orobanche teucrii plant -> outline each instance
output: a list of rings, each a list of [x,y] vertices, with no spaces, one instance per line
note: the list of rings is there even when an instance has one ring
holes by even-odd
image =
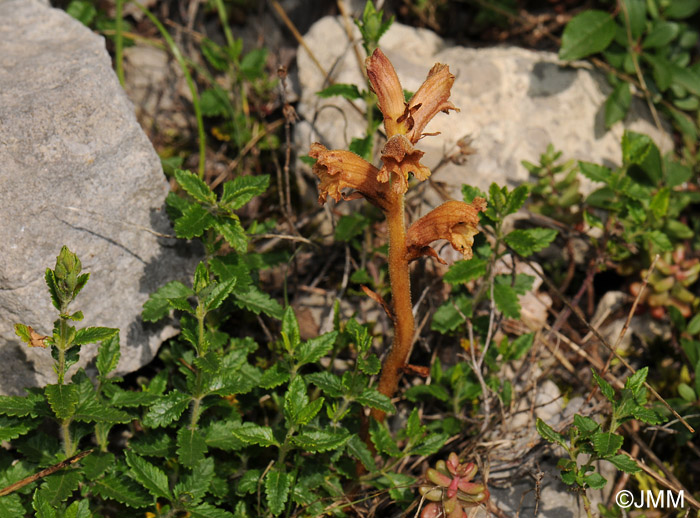
[[[309,155],[316,160],[313,170],[319,181],[319,203],[324,204],[329,196],[336,201],[357,199],[363,197],[382,211],[387,218],[389,239],[388,263],[393,307],[389,310],[395,329],[393,345],[384,362],[379,380],[378,391],[391,398],[397,389],[402,370],[406,367],[415,329],[410,289],[410,262],[424,256],[431,256],[442,262],[430,244],[437,240],[445,239],[468,260],[472,257],[473,238],[478,232],[479,212],[486,210],[486,201],[478,196],[470,203],[447,201],[407,227],[404,202],[411,175],[419,181],[425,181],[432,172],[420,162],[424,153],[414,147],[421,138],[430,135],[423,132],[429,121],[440,112],[457,109],[448,101],[454,78],[447,65],[435,64],[429,72],[426,80],[409,101],[405,103],[403,90],[393,66],[380,49],[376,49],[366,61],[367,74],[372,90],[377,94],[378,106],[383,116],[387,140],[381,151],[382,167],[378,168],[352,152],[344,150],[329,150],[319,143],[312,144]],[[381,422],[386,414],[380,409],[372,409],[372,417]],[[488,499],[488,492],[481,491],[475,499],[477,504]]]

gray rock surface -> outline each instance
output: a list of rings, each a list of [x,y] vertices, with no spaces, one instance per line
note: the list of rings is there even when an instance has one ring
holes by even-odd
[[[582,68],[562,68],[555,54],[515,48],[492,48],[474,49],[450,46],[431,31],[408,27],[395,23],[379,43],[395,67],[404,89],[415,92],[435,62],[448,64],[456,77],[450,101],[462,111],[448,115],[438,114],[426,128],[427,132],[442,132],[438,137],[425,137],[417,146],[427,152],[423,162],[432,169],[444,154],[454,152],[457,141],[466,136],[472,138],[471,147],[477,152],[463,165],[447,164],[434,174],[434,180],[446,183],[451,196],[461,200],[460,187],[465,182],[485,189],[492,183],[516,185],[528,179],[528,173],[520,161],[528,160],[536,163],[550,141],[567,158],[616,164],[621,162],[620,141],[624,128],[649,134],[664,151],[673,146],[669,135],[656,129],[650,120],[646,106],[635,98],[626,122],[617,124],[607,133],[604,128],[603,102],[610,90],[602,74]],[[301,88],[301,101],[297,111],[306,119],[297,125],[297,140],[300,151],[305,152],[312,141],[319,141],[331,148],[346,148],[352,137],[362,137],[366,124],[362,117],[341,98],[320,99],[315,93],[326,86],[323,76],[306,52],[300,49],[298,55],[299,81]],[[367,88],[341,19],[327,16],[317,22],[305,36],[305,41],[336,83],[352,83]]]
[[[163,203],[169,189],[156,154],[133,116],[133,108],[117,82],[103,39],[66,14],[34,0],[0,0],[0,193],[0,242],[4,243],[0,258],[0,393],[22,393],[22,387],[55,381],[49,351],[26,348],[14,334],[13,323],[20,322],[33,326],[39,333],[50,334],[55,316],[43,278],[46,267],[53,267],[62,244],[78,254],[91,278],[74,306],[85,313],[84,325],[121,328],[122,357],[117,371],[122,374],[137,369],[152,359],[160,342],[175,331],[172,327],[144,326],[138,314],[149,293],[170,279],[187,276],[189,260],[174,247],[175,241],[157,236],[154,232],[171,233]],[[85,364],[96,354],[96,345],[84,347],[81,364]]]

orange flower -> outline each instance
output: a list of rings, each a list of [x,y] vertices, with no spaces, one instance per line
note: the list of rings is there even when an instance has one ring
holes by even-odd
[[[464,259],[472,259],[472,252],[473,238],[478,232],[477,226],[479,221],[478,213],[486,209],[486,200],[477,197],[469,204],[457,201],[450,201],[446,202],[418,220],[409,228],[406,235],[407,253],[407,260],[411,261],[425,255],[433,256],[439,261],[444,264],[435,251],[428,245],[439,239],[445,239],[449,241],[454,249],[462,252]]]
[[[384,117],[385,129],[389,138],[399,134],[406,135],[414,145],[422,136],[422,131],[430,120],[440,111],[447,113],[450,109],[457,110],[449,100],[451,87],[456,77],[450,73],[447,65],[436,63],[431,69],[425,81],[407,104],[404,100],[403,89],[393,66],[380,49],[376,49],[366,62],[368,76],[373,90],[377,94],[379,107]]]
[[[405,193],[408,188],[408,181],[409,173],[413,173],[418,179],[422,181],[428,178],[432,171],[420,163],[420,159],[425,153],[414,148],[409,140],[403,135],[395,135],[388,140],[381,153],[381,159],[384,165],[378,174],[377,178],[379,182],[386,183],[391,179],[392,188],[397,194]]]
[[[343,150],[329,150],[319,143],[313,143],[308,155],[317,160],[312,172],[320,179],[319,190],[319,204],[325,204],[328,195],[337,202],[341,199],[350,200],[363,196],[370,202],[379,208],[385,211],[389,209],[388,192],[388,185],[377,181],[379,170],[371,164],[352,152]],[[342,191],[347,188],[357,191],[347,195]]]

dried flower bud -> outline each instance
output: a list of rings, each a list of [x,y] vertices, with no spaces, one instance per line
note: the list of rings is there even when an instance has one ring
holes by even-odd
[[[477,197],[469,204],[457,201],[449,201],[441,205],[417,221],[408,229],[406,237],[407,251],[407,257],[409,261],[425,255],[437,257],[437,253],[428,245],[439,239],[445,239],[449,241],[455,250],[461,251],[465,259],[470,259],[472,255],[473,238],[478,232],[477,226],[479,221],[478,213],[486,209],[486,200]]]
[[[384,164],[377,177],[380,182],[385,183],[391,180],[392,190],[398,194],[406,193],[408,186],[408,178],[410,173],[413,173],[418,179],[422,181],[428,178],[431,173],[429,169],[421,164],[420,160],[424,153],[414,148],[410,141],[404,135],[395,135],[389,139],[382,150],[382,154],[381,158]]]
[[[380,183],[377,179],[379,170],[371,164],[352,152],[341,150],[329,150],[319,143],[314,143],[308,154],[317,161],[312,170],[320,181],[319,188],[319,204],[325,204],[328,195],[337,202],[341,199],[350,200],[363,196],[370,202],[379,208],[385,211],[389,209],[388,190],[388,184]],[[357,192],[347,195],[342,192],[347,188],[353,189]]]
[[[451,94],[451,88],[456,77],[449,72],[449,66],[437,63],[431,68],[425,81],[409,102],[408,111],[412,119],[411,126],[408,136],[411,142],[415,143],[423,136],[422,132],[428,122],[440,112],[447,113],[451,110],[460,111],[448,100]]]
[[[404,121],[398,122],[401,118],[405,119],[404,114],[407,109],[401,84],[392,64],[380,49],[376,49],[371,56],[367,58],[366,63],[367,74],[373,90],[377,94],[379,108],[383,115],[386,133],[390,137],[399,134],[405,134],[408,129]]]

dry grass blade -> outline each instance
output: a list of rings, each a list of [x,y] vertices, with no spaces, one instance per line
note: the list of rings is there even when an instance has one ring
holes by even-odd
[[[0,490],[0,497],[5,496],[17,490],[42,478],[53,474],[62,469],[79,461],[93,452],[93,450],[91,449],[79,453],[67,459],[45,469],[35,474],[25,478]]]

